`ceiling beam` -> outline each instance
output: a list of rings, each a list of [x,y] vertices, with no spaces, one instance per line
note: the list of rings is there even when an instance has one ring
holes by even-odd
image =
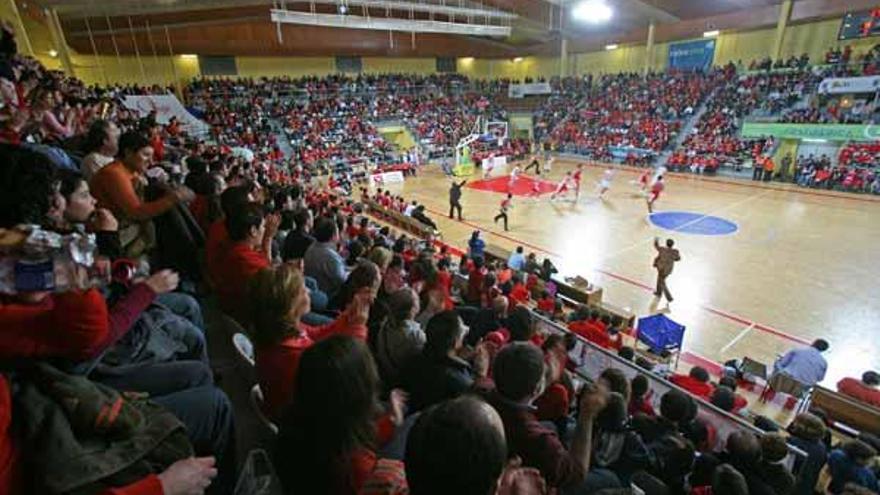
[[[504,26],[485,24],[403,19],[390,17],[366,17],[354,15],[322,14],[289,10],[271,9],[271,18],[272,22],[339,28],[362,29],[422,33],[453,34],[479,36],[508,37],[511,32],[510,26]]]

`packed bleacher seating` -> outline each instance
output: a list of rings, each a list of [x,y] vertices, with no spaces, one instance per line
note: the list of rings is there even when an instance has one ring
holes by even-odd
[[[549,130],[549,139],[556,150],[591,156],[596,159],[610,159],[610,147],[637,148],[655,154],[667,149],[673,142],[685,118],[693,113],[710,91],[712,76],[695,73],[663,73],[650,75],[645,78],[636,74],[607,75],[595,80],[589,92],[573,105],[566,93],[549,102],[550,108],[543,111],[545,115],[565,116],[559,121],[550,120],[543,123]],[[569,108],[577,108],[574,113]]]
[[[772,148],[772,140],[756,139],[742,139],[737,135],[744,118],[757,109],[763,107],[774,113],[794,103],[813,88],[822,79],[810,71],[800,69],[784,72],[764,72],[745,75],[738,75],[731,65],[723,70],[718,87],[707,105],[705,113],[700,117],[691,134],[686,137],[680,149],[675,152],[666,165],[674,170],[712,171],[721,165],[739,166],[748,159],[754,159]]]
[[[349,190],[314,180],[273,154],[261,103],[255,113],[236,103],[215,103],[205,113],[215,130],[206,144],[152,115],[133,115],[112,98],[77,107],[84,86],[15,53],[11,30],[1,30],[0,83],[17,91],[4,93],[0,204],[4,264],[29,271],[4,270],[0,300],[0,493],[93,493],[103,495],[152,495],[252,493],[254,478],[237,485],[239,441],[255,435],[253,423],[235,421],[255,408],[277,434],[268,443],[279,493],[382,494],[445,494],[598,493],[638,486],[645,493],[807,495],[816,488],[823,465],[828,467],[831,493],[851,493],[853,485],[877,492],[875,438],[869,435],[831,445],[823,421],[810,413],[799,414],[787,430],[763,433],[722,409],[737,396],[724,379],[710,385],[699,372],[668,381],[649,363],[631,364],[630,324],[594,307],[580,306],[566,313],[553,290],[553,264],[517,250],[503,263],[487,262],[485,243],[475,231],[466,253],[434,240],[435,225],[417,238],[378,220],[368,205],[377,204],[432,227],[423,207],[380,191],[353,197]],[[665,96],[659,112],[640,107],[637,142],[662,149],[667,138],[657,122],[680,114],[704,95],[700,82],[684,77],[682,99]],[[299,154],[313,137],[303,127],[370,135],[370,125],[351,112],[337,120],[311,105],[302,121],[288,121]],[[230,326],[255,374],[254,402],[229,400],[237,367],[218,368],[214,352],[230,342]],[[253,161],[233,155],[235,146],[254,151]],[[574,357],[600,352],[603,358],[580,364]],[[321,79],[306,79],[307,90],[325,88]],[[670,81],[657,77],[646,90]],[[389,79],[365,78],[376,86]],[[711,386],[713,406],[704,400]],[[584,371],[600,363],[600,373]],[[794,469],[784,460],[794,453]]]
[[[851,192],[865,192],[875,194],[880,194],[880,174],[877,169],[880,164],[880,147],[872,143],[851,143],[841,147],[836,165],[832,164],[831,158],[826,155],[817,156],[811,155],[798,157],[795,163],[795,172],[792,180],[800,186],[806,187],[841,190]]]

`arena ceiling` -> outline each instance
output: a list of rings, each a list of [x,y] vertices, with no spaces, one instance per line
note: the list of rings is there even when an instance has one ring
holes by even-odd
[[[650,22],[656,24],[655,39],[661,41],[698,36],[708,29],[740,29],[775,25],[782,0],[604,0],[615,12],[610,21],[602,24],[581,23],[571,18],[571,7],[581,0],[16,0],[30,15],[45,15],[48,9],[55,9],[69,45],[82,53],[148,53],[159,44],[159,52],[191,53],[209,55],[312,55],[509,57],[533,54],[559,54],[560,39],[568,38],[572,52],[594,50],[607,43],[644,43]],[[871,8],[874,0],[796,0],[791,14],[794,21],[839,15],[849,9]],[[329,22],[344,26],[359,18],[389,29],[369,29],[315,25]],[[293,22],[272,22],[279,17]]]

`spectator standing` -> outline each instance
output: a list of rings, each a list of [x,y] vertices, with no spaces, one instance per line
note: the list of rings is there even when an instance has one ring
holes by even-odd
[[[460,201],[462,194],[461,188],[468,182],[464,180],[459,183],[451,182],[449,193],[449,204],[450,202],[449,218],[452,219],[454,211],[457,211],[459,221],[462,221],[462,207]]]
[[[525,263],[526,261],[523,252],[524,251],[522,246],[518,246],[515,251],[515,252],[511,254],[507,261],[507,266],[511,269],[518,272],[523,270],[525,267]]]
[[[672,302],[673,298],[667,286],[666,280],[673,270],[675,263],[680,261],[681,257],[679,251],[673,247],[675,242],[671,239],[667,239],[664,247],[659,244],[659,240],[655,237],[654,244],[657,255],[654,260],[653,265],[657,272],[657,281],[654,293],[655,298],[666,297],[668,302]]]

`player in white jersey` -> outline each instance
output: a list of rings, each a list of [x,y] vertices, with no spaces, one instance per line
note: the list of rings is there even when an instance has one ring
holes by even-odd
[[[494,154],[490,154],[488,157],[483,160],[484,176],[482,178],[487,179],[490,177],[495,165]]]
[[[521,170],[519,166],[520,165],[515,165],[511,170],[509,175],[509,179],[508,188],[512,188],[516,182],[519,174]]]
[[[614,169],[606,169],[599,183],[599,192],[598,194],[599,198],[603,198],[605,193],[609,190],[615,173]]]
[[[549,173],[551,171],[553,162],[555,158],[552,156],[547,156],[544,163],[543,169],[545,173]]]

